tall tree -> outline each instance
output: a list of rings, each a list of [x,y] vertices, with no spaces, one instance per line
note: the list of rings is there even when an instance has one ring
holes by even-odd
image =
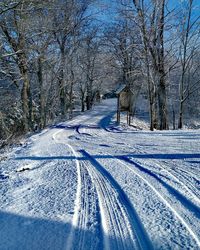
[[[77,36],[77,35],[83,24],[86,19],[86,12],[90,4],[90,1],[76,1],[78,0],[63,1],[59,0],[55,3],[59,5],[59,8],[54,7],[53,13],[54,17],[53,21],[54,29],[54,36],[59,48],[60,54],[60,63],[59,67],[58,80],[60,96],[60,107],[62,116],[65,117],[67,109],[67,105],[66,100],[67,91],[65,79],[65,74],[66,56],[72,46],[73,36]]]
[[[145,6],[145,0],[138,0],[140,1],[133,0],[134,5],[138,16],[136,20],[139,26],[142,40],[143,41],[145,57],[147,73],[149,90],[150,113],[151,117],[151,131],[154,126],[153,119],[154,121],[153,115],[155,115],[153,108],[158,103],[159,130],[168,129],[167,106],[166,86],[166,82],[165,75],[166,77],[165,68],[164,38],[165,24],[165,0],[157,1],[148,1]],[[151,73],[153,77],[153,86],[150,78]]]
[[[23,118],[24,130],[27,131],[32,127],[32,105],[30,87],[30,83],[28,69],[28,63],[27,40],[27,27],[26,23],[27,19],[27,15],[31,7],[31,3],[26,1],[21,1],[20,4],[13,7],[11,11],[7,12],[1,17],[0,24],[1,30],[4,36],[6,42],[9,47],[9,50],[15,54],[15,60],[19,69],[23,81],[23,85],[21,93],[21,97],[23,113]]]
[[[188,0],[182,3],[182,7],[179,27],[180,31],[178,33],[180,37],[180,48],[179,46],[180,55],[181,73],[179,87],[179,116],[178,127],[180,130],[183,126],[184,108],[184,103],[188,100],[189,96],[195,92],[200,86],[200,79],[198,75],[199,68],[199,64],[195,63],[195,57],[197,52],[200,47],[200,35],[199,30],[200,26],[199,24],[200,14],[195,15],[194,0]]]

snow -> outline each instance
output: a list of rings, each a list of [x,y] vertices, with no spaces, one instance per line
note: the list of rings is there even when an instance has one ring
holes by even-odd
[[[122,115],[123,122],[120,127],[115,123],[116,117],[116,99],[110,99],[95,107],[92,111],[88,111],[70,121],[56,125],[28,138],[24,144],[5,155],[2,154],[0,164],[0,249],[4,250],[11,249],[85,249],[200,249],[200,130],[164,131],[148,132],[146,121],[134,118],[132,127],[125,126],[125,116]]]

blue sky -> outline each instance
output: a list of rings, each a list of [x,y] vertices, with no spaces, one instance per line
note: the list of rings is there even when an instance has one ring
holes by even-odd
[[[117,0],[103,0],[99,2],[98,3],[99,7],[102,11],[102,13],[98,15],[98,18],[103,21],[105,22],[109,22],[114,19],[115,14],[117,5],[118,5]],[[176,8],[181,6],[182,3],[189,1],[187,0],[165,0],[168,1],[168,8],[172,9],[176,7]],[[194,0],[195,12],[193,12],[196,16],[200,15],[200,0]]]

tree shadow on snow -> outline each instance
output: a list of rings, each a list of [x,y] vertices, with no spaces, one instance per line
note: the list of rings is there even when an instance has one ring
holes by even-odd
[[[81,249],[88,250],[100,250],[105,249],[102,234],[93,232],[94,231],[73,228],[71,224],[59,221],[47,219],[23,216],[18,214],[10,213],[4,211],[0,211],[0,249],[3,250],[45,250],[69,250],[68,239],[69,234],[72,229],[73,235],[72,242],[70,250],[77,250]],[[117,245],[119,246],[122,242],[131,239],[118,239],[106,236],[108,240],[111,248]]]
[[[66,245],[66,236],[69,234],[70,226],[71,225],[56,221],[53,221],[46,219],[35,218],[22,216],[17,214],[9,213],[0,210],[0,249],[3,250],[9,250],[7,249],[17,250],[21,249],[26,250],[59,249],[64,249]]]
[[[126,154],[120,155],[92,155],[93,158],[98,159],[111,159],[115,158],[126,157],[140,159],[159,159],[172,160],[172,159],[176,160],[181,159],[179,160],[190,159],[198,159],[200,158],[200,154],[192,154],[182,153],[184,154],[178,153],[174,153],[176,154],[130,154],[124,155]],[[14,160],[28,160],[39,161],[50,160],[48,161],[55,160],[76,160],[74,159],[81,160],[86,160],[88,159],[84,156],[82,157],[68,156],[27,156],[23,157],[15,157]],[[197,163],[199,162],[197,161],[192,161]]]
[[[164,181],[156,174],[151,170],[148,169],[144,167],[130,159],[126,157],[119,157],[119,159],[124,161],[132,165],[136,168],[140,170],[142,172],[150,176],[164,186],[168,191],[171,194],[178,200],[182,203],[184,207],[188,209],[198,218],[200,218],[200,208],[197,206],[183,195],[181,193],[166,182]]]
[[[66,249],[67,236],[69,235],[71,224],[35,218],[29,218],[17,215],[0,212],[0,249],[4,250],[11,249],[22,249],[26,250],[31,249],[33,250],[38,249]],[[200,154],[139,154],[117,155],[90,155],[86,152],[82,150],[82,157],[66,156],[39,157],[35,156],[21,157],[15,158],[15,160],[36,160],[40,161],[47,160],[70,160],[89,161],[101,172],[108,178],[115,189],[121,191],[121,200],[126,202],[126,197],[111,175],[109,175],[97,161],[99,159],[113,159],[118,158],[137,167],[142,172],[144,172],[153,178],[166,188],[167,190],[181,202],[183,206],[192,211],[195,217],[200,218],[200,213],[199,208],[195,206],[192,202],[185,197],[177,190],[165,182],[157,175],[155,173],[136,163],[130,158],[147,159],[194,159],[200,159]],[[86,235],[87,241],[85,241],[85,245],[84,250],[91,249],[103,249],[102,242],[102,238],[99,238],[98,234],[88,231],[81,232],[81,230],[74,229],[77,235],[76,240],[72,249],[80,249],[75,246],[79,244],[78,235]],[[112,246],[118,245],[118,241],[121,242],[121,239],[109,238],[109,241],[112,242]],[[131,207],[130,211],[134,211],[128,201],[127,203],[127,207]],[[138,224],[135,221],[134,224]],[[93,242],[97,245],[95,246]]]

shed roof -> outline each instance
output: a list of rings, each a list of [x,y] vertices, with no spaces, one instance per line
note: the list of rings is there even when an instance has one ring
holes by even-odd
[[[126,85],[124,84],[120,86],[119,86],[115,93],[118,95],[119,94],[127,88],[130,88]],[[131,89],[130,90],[133,94],[133,90]]]
[[[127,87],[124,83],[123,85],[119,86],[116,91],[116,94],[120,94],[120,92],[121,92]]]

